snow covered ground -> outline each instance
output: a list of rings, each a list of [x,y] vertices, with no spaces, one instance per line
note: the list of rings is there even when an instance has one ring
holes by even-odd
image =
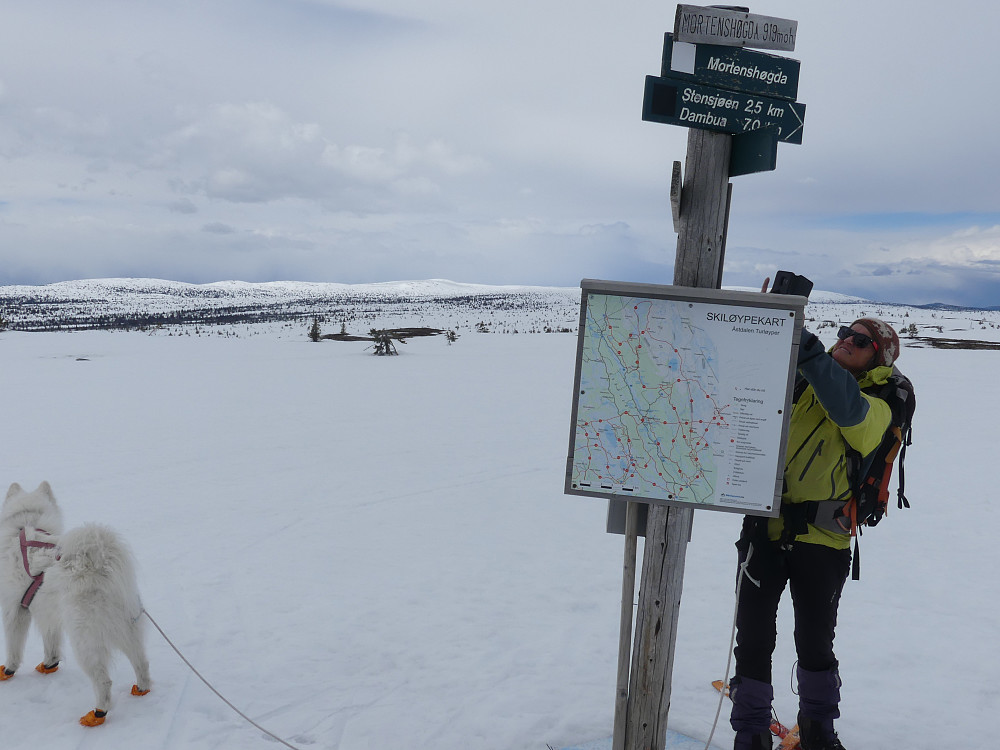
[[[120,529],[136,549],[146,608],[188,658],[230,702],[295,747],[346,750],[536,750],[584,743],[612,733],[623,537],[604,533],[606,502],[562,495],[576,338],[567,334],[510,335],[465,333],[450,347],[442,337],[411,340],[398,357],[374,358],[362,343],[310,343],[302,330],[272,324],[232,329],[232,336],[152,332],[0,333],[1,483],[51,481],[69,525],[98,520]],[[862,539],[862,580],[847,583],[837,644],[845,683],[841,736],[847,748],[994,748],[991,727],[1000,705],[993,683],[1000,660],[996,639],[1000,628],[1000,508],[993,498],[997,396],[989,375],[1000,367],[1000,352],[908,347],[899,362],[917,388],[918,410],[906,472],[911,511],[896,511]],[[151,627],[148,640],[155,688],[143,699],[127,695],[132,678],[124,659],[113,670],[115,703],[104,727],[84,730],[75,720],[93,706],[90,686],[71,654],[51,677],[26,669],[0,687],[5,747],[214,750],[279,747],[210,693]],[[697,512],[685,578],[670,726],[707,739],[718,698],[709,681],[723,675],[731,626],[738,515]],[[948,337],[998,340],[995,313],[908,311],[909,320]],[[794,718],[790,607],[784,607],[776,659],[776,711],[789,724]],[[816,320],[851,322],[859,307],[815,305]],[[730,748],[732,735],[724,714],[713,745]],[[27,666],[41,658],[40,639],[29,638]],[[832,344],[828,326],[817,331]]]

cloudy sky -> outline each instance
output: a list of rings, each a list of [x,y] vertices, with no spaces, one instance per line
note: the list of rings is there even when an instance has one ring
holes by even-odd
[[[667,203],[671,162],[685,159],[686,129],[641,121],[644,76],[659,73],[663,33],[672,27],[674,4],[585,0],[84,0],[35,0],[5,5],[0,34],[0,284],[36,284],[79,278],[142,276],[200,283],[226,279],[358,282],[437,278],[471,282],[575,286],[584,277],[670,283],[676,242]],[[1000,208],[996,34],[1000,5],[958,0],[949,3],[769,0],[751,11],[799,21],[795,58],[802,60],[799,99],[808,105],[803,145],[781,144],[775,172],[735,177],[724,284],[753,286],[780,267],[810,276],[819,288],[893,301],[1000,305]]]

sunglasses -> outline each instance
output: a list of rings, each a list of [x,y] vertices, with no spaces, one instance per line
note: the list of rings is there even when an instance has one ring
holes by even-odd
[[[868,335],[855,331],[849,327],[845,326],[841,326],[838,332],[837,336],[839,340],[846,340],[850,337],[854,346],[861,349],[865,348],[870,345],[877,351],[878,347],[877,342]]]

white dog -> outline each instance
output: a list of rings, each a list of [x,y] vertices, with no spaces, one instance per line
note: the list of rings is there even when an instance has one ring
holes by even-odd
[[[42,634],[45,658],[35,669],[48,675],[58,669],[62,626],[66,628],[79,663],[92,682],[97,706],[79,721],[88,727],[103,724],[111,701],[111,681],[108,668],[114,649],[123,651],[131,663],[137,679],[131,694],[144,695],[149,692],[150,682],[141,617],[143,610],[136,582],[134,561],[128,548],[113,530],[93,523],[62,534],[61,514],[48,482],[44,482],[30,494],[15,483],[9,489],[0,514],[0,593],[7,646],[7,663],[0,668],[0,679],[10,679],[20,665],[28,629],[33,615]]]
[[[38,559],[43,548],[32,545],[51,543],[63,530],[62,514],[48,483],[44,482],[32,493],[24,492],[17,483],[11,485],[0,511],[0,598],[6,643],[6,662],[0,670],[0,680],[9,679],[20,666],[30,623],[33,616],[43,638],[44,660],[35,668],[44,673],[55,672],[61,659],[61,617],[59,604],[50,587],[36,587],[42,566],[48,567],[50,561]],[[26,544],[22,548],[22,531]]]

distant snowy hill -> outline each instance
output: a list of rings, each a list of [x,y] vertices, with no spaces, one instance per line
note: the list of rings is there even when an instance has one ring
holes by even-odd
[[[872,305],[871,301],[860,297],[814,289],[811,293],[809,298],[811,304],[836,304],[863,303],[867,302]],[[761,291],[757,288],[742,286],[723,286],[725,290],[754,292]]]
[[[208,284],[190,284],[162,279],[123,279],[76,280],[41,286],[0,286],[0,315],[10,329],[28,331],[98,329],[141,329],[181,326],[223,326],[240,336],[236,328],[269,323],[291,327],[296,333],[317,318],[326,333],[345,327],[351,334],[366,333],[372,328],[424,326],[450,330],[501,333],[575,332],[579,321],[580,289],[575,287],[498,286],[454,282],[440,279],[359,284],[320,283],[287,281],[260,283],[225,281]],[[953,340],[974,340],[990,346],[1000,342],[1000,312],[879,303],[832,292],[813,290],[807,312],[807,325],[829,338],[838,326],[869,314],[893,323],[911,346],[944,345]]]
[[[152,279],[98,279],[55,283],[43,286],[0,286],[0,310],[12,329],[31,330],[106,328],[130,328],[198,323],[219,324],[278,322],[317,318],[331,322],[371,322],[402,319],[433,318],[432,324],[490,323],[498,316],[507,320],[513,312],[527,324],[576,325],[580,293],[578,289],[520,286],[491,286],[438,280],[390,282],[352,285],[332,283],[286,282],[249,283],[236,280],[199,285]]]

